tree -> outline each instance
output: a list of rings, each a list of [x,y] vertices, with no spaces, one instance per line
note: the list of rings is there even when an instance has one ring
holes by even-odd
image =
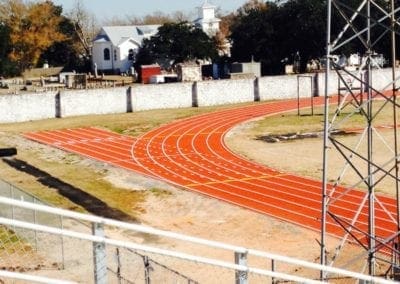
[[[275,22],[278,8],[275,4],[268,4],[268,6],[257,6],[251,9],[246,9],[245,13],[241,12],[237,16],[235,23],[231,28],[231,32],[230,39],[232,43],[232,47],[231,52],[233,61],[241,61],[239,62],[249,61],[253,58],[262,63],[262,74],[274,74],[279,73],[280,63],[279,63],[284,53],[280,50],[277,38],[278,34],[276,30],[277,26]]]
[[[81,49],[80,53],[85,57],[90,58],[91,54],[91,42],[99,31],[100,29],[97,23],[95,16],[88,11],[84,6],[82,0],[76,0],[74,6],[68,15],[69,21],[72,23],[77,42],[79,42],[81,46],[80,49]]]
[[[185,13],[181,11],[177,11],[169,14],[159,11],[156,11],[151,14],[145,15],[143,16],[129,15],[124,18],[114,17],[105,21],[105,24],[110,26],[117,25],[161,25],[167,23],[176,23],[184,21],[189,21],[191,17],[190,14]]]
[[[2,22],[6,24],[10,31],[10,44],[13,48],[9,54],[10,59],[18,64],[19,71],[21,72],[27,68],[36,66],[42,53],[54,43],[59,42],[65,39],[65,35],[59,32],[58,28],[61,21],[60,12],[60,7],[54,6],[51,1],[24,4],[23,0],[5,0],[0,7],[0,15]]]
[[[327,0],[288,0],[279,5],[269,2],[264,4],[256,0],[249,0],[235,15],[235,20],[231,26],[232,59],[238,61],[248,61],[253,55],[256,60],[262,61],[262,74],[275,74],[282,73],[284,62],[293,63],[293,57],[298,51],[301,57],[301,70],[304,70],[308,60],[323,57],[325,53],[326,41],[326,20]],[[340,14],[337,9],[333,9],[332,34],[332,40],[341,32],[345,24],[343,16],[351,18],[356,8],[361,4],[361,0],[334,1],[341,9]],[[375,52],[383,53],[385,57],[389,59],[390,34],[379,24],[374,26],[371,32],[372,43],[379,39],[379,43],[372,46]],[[334,52],[347,54],[365,51],[362,41],[356,37],[349,43]],[[364,29],[367,18],[364,9],[353,22],[344,37],[348,37],[353,28],[359,31]],[[376,23],[378,19],[383,17],[385,13],[372,4],[371,19],[372,24]],[[388,4],[383,0],[377,0],[373,2],[384,8]],[[366,37],[365,32],[361,36]]]
[[[249,0],[241,6],[237,11],[237,14],[242,17],[247,15],[253,11],[256,10],[266,10],[267,6],[267,5],[264,1],[258,0]]]
[[[326,2],[319,0],[304,0],[300,1],[296,0],[290,0],[283,5],[277,10],[278,14],[276,18],[277,23],[276,28],[277,40],[280,44],[281,58],[285,58],[288,57],[292,63],[293,55],[299,52],[301,59],[301,70],[304,71],[308,60],[322,57],[325,53],[326,39]]]
[[[8,56],[11,51],[10,40],[10,32],[8,26],[2,23],[0,23],[0,76],[16,75],[17,73],[16,66],[9,60]]]
[[[270,3],[262,5],[256,1],[251,1],[239,10],[236,23],[232,27],[231,39],[233,43],[232,52],[232,56],[234,60],[243,61],[249,60],[253,55],[256,60],[261,61],[263,74],[278,74],[283,72],[283,65],[287,61],[292,63],[294,55],[298,52],[301,56],[301,64],[303,71],[308,59],[322,57],[325,50],[325,41],[326,27],[324,23],[326,7],[325,1],[315,0],[290,0],[281,5]]]
[[[217,53],[214,41],[210,38],[200,29],[195,27],[187,22],[182,22],[178,23],[167,23],[161,26],[157,34],[149,39],[144,40],[137,57],[136,66],[158,62],[162,62],[168,65],[173,65],[187,61],[208,59],[212,59],[216,57]]]
[[[71,71],[73,70],[81,72],[86,72],[90,70],[90,58],[88,54],[86,54],[86,50],[83,46],[74,24],[71,20],[61,15],[62,19],[59,25],[59,32],[65,35],[65,39],[54,43],[50,46],[44,51],[42,53],[38,62],[39,66],[46,62],[51,66],[63,66],[65,71]]]

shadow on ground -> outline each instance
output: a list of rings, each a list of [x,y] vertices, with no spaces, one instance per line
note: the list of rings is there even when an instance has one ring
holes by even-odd
[[[117,209],[108,206],[106,203],[76,187],[50,175],[50,174],[35,167],[22,160],[16,159],[8,159],[4,158],[3,161],[10,166],[20,171],[33,176],[42,184],[50,188],[56,189],[58,193],[84,208],[89,212],[95,215],[129,222],[136,222],[137,220],[131,216]]]

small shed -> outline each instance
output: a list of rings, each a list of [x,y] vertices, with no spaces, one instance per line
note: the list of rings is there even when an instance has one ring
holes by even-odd
[[[178,64],[177,69],[177,71],[178,81],[183,82],[188,82],[201,81],[202,77],[201,66],[200,66],[196,64]]]
[[[156,65],[142,65],[140,68],[140,72],[139,77],[142,83],[147,84],[151,83],[150,82],[151,77],[152,77],[156,75],[160,75],[161,73],[161,69],[159,65],[155,64]]]
[[[253,76],[260,77],[261,75],[261,64],[258,62],[257,62],[251,61],[253,62],[239,63],[232,63],[231,68],[231,76],[233,73],[246,74],[250,74]]]

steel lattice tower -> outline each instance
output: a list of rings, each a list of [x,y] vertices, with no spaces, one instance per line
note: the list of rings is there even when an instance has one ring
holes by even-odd
[[[397,122],[399,104],[396,100],[397,85],[396,68],[396,39],[400,25],[398,19],[400,10],[394,0],[353,0],[351,5],[347,0],[327,0],[327,52],[325,83],[325,105],[321,234],[321,264],[344,267],[373,275],[387,274],[399,280],[399,215],[399,164]],[[344,50],[348,51],[355,46],[363,58],[360,67],[351,71],[339,64],[334,55],[339,54]],[[390,57],[391,69],[380,69],[375,52],[385,46]],[[338,96],[328,96],[333,93],[332,86],[339,81]],[[330,234],[340,237],[334,244],[328,243],[327,239]],[[363,249],[349,254],[354,243]],[[325,279],[330,276],[321,273],[321,278]],[[353,132],[353,136],[339,135]],[[385,193],[396,198],[386,198]]]

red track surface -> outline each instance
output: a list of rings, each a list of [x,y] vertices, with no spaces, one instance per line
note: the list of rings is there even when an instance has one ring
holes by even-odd
[[[291,100],[262,104],[217,112],[177,121],[163,126],[147,133],[137,139],[94,128],[69,129],[56,131],[47,131],[24,134],[31,139],[143,174],[164,180],[184,188],[226,201],[262,213],[316,230],[320,230],[321,206],[321,182],[281,172],[246,160],[234,154],[225,147],[224,136],[233,126],[253,118],[296,109],[298,101]],[[380,196],[376,211],[376,234],[384,239],[396,231],[395,219],[396,206],[395,200]],[[358,191],[352,191],[331,207],[330,211],[346,218],[351,221],[365,194]],[[327,220],[327,229],[331,234],[342,235],[343,233],[339,226],[331,220]],[[367,230],[367,208],[364,207],[356,223]],[[300,101],[302,107],[309,105],[309,99]],[[314,103],[322,105],[322,98],[317,98]],[[340,194],[340,188],[336,194]]]

